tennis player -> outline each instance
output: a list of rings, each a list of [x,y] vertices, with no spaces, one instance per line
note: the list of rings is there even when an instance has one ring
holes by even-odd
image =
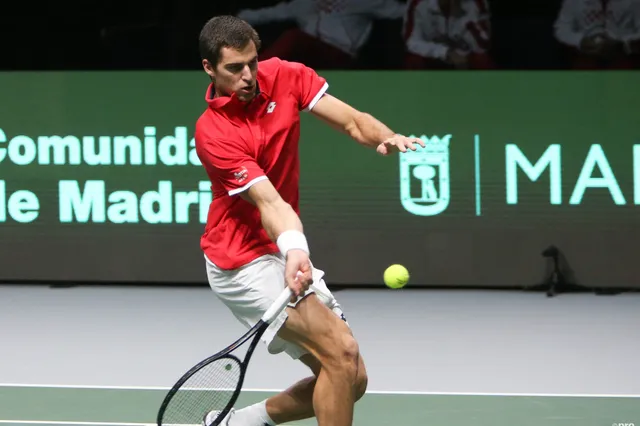
[[[284,352],[307,365],[314,374],[292,385],[289,389],[259,403],[231,412],[221,424],[229,426],[254,426],[275,425],[316,416],[319,426],[352,426],[354,403],[366,392],[367,372],[356,341],[339,305],[323,280],[324,272],[314,267],[310,260],[310,250],[299,215],[299,162],[300,112],[309,112],[366,147],[370,147],[383,156],[424,145],[421,140],[396,134],[369,114],[357,110],[327,93],[328,81],[305,65],[272,58],[258,63],[259,35],[249,24],[237,17],[219,16],[208,21],[201,30],[199,45],[204,70],[212,80],[206,92],[207,108],[197,121],[195,133],[196,151],[211,181],[213,197],[201,243],[210,287],[241,323],[248,327],[255,324],[287,285],[294,293],[290,304],[264,334],[263,340],[271,354]],[[204,414],[204,424],[209,424],[212,416]]]

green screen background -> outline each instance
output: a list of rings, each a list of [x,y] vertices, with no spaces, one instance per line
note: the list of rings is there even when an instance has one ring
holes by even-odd
[[[516,286],[539,283],[549,271],[540,253],[552,243],[560,248],[576,282],[586,285],[640,286],[640,275],[637,270],[640,200],[635,199],[634,172],[640,177],[640,155],[634,158],[634,145],[640,144],[640,73],[504,72],[469,73],[451,72],[320,72],[330,82],[329,92],[361,110],[371,113],[400,134],[442,138],[448,135],[450,203],[440,215],[417,216],[404,209],[400,199],[400,155],[382,157],[333,130],[307,113],[302,113],[301,162],[301,216],[312,248],[314,265],[324,270],[329,284],[382,284],[382,272],[391,263],[402,263],[410,269],[412,285]],[[21,188],[36,192],[41,207],[36,221],[19,224],[8,217],[0,225],[0,280],[146,281],[151,282],[206,282],[199,238],[203,228],[196,206],[191,208],[187,224],[59,223],[58,181],[68,180],[105,180],[107,193],[125,189],[139,194],[158,188],[158,181],[171,180],[174,191],[195,191],[206,176],[200,165],[164,166],[14,165],[7,157],[0,164],[0,181],[4,181],[8,194]],[[1,150],[12,137],[50,135],[100,136],[133,135],[144,138],[144,126],[155,126],[158,140],[184,125],[191,141],[194,123],[205,107],[204,94],[208,81],[201,72],[83,72],[38,73],[0,73],[0,89],[3,93],[0,126],[6,137]],[[560,145],[561,180],[553,184],[561,189],[561,204],[551,204],[549,167],[533,183],[520,168],[517,174],[518,203],[508,204],[505,145],[514,143],[533,165],[553,143]],[[626,203],[617,206],[607,188],[588,188],[578,204],[568,204],[592,144],[599,144]],[[420,183],[414,179],[412,195]],[[601,176],[598,166],[592,176]]]

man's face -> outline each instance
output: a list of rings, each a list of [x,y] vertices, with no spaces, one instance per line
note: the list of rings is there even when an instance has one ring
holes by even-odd
[[[247,46],[240,50],[226,47],[221,50],[219,63],[215,66],[210,63],[206,60],[203,61],[203,66],[205,70],[212,78],[218,95],[229,96],[234,93],[242,101],[249,101],[255,96],[256,90],[256,80],[258,65],[258,56],[256,47],[254,43],[250,42]]]

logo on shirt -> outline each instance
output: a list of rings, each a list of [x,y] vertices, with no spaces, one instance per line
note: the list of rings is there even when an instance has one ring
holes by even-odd
[[[418,146],[415,152],[410,150],[405,153],[400,153],[399,159],[400,163],[400,189],[402,206],[410,213],[421,216],[433,216],[441,213],[448,207],[450,199],[449,158],[449,141],[452,135],[447,135],[443,137],[434,136],[430,138],[424,135],[420,137],[425,143],[425,147]]]
[[[248,170],[243,165],[238,171],[234,172],[233,173],[233,174],[235,178],[238,183],[241,183],[247,179],[248,175]]]
[[[267,109],[267,113],[271,113],[275,110],[276,106],[276,102],[270,102],[268,105]]]

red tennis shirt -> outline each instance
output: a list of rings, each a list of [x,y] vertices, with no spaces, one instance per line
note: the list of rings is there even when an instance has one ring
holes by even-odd
[[[213,85],[209,86],[206,93],[207,108],[197,121],[195,132],[195,148],[212,184],[213,200],[209,208],[207,222],[200,243],[205,255],[221,269],[234,269],[247,263],[264,254],[278,252],[277,246],[269,237],[262,225],[259,209],[237,195],[261,180],[269,179],[284,200],[299,214],[299,158],[298,147],[300,132],[300,111],[311,110],[328,88],[327,82],[312,69],[301,64],[273,58],[259,62],[257,74],[257,95],[248,103],[240,101],[235,95],[215,98]]]

